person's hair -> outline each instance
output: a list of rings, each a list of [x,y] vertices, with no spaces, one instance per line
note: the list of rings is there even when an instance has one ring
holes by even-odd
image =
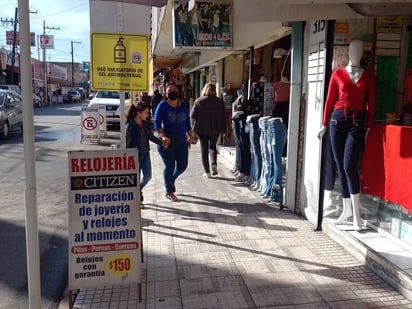
[[[145,102],[141,101],[134,103],[132,103],[130,107],[126,118],[126,122],[129,123],[130,121],[134,121],[134,119],[136,116],[138,112],[142,112],[146,109],[149,109],[149,104]]]
[[[167,88],[169,86],[174,86],[178,89],[179,89],[176,83],[171,81],[170,81],[165,84],[165,88]]]
[[[203,88],[201,94],[203,96],[217,96],[216,88],[215,84],[211,83],[207,83]]]

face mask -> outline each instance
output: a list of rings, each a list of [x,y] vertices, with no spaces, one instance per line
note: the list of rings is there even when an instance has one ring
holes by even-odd
[[[178,92],[168,92],[167,95],[168,99],[172,100],[176,100],[178,97]]]

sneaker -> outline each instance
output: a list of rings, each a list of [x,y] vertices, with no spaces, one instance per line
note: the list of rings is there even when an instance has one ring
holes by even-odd
[[[212,164],[212,174],[213,176],[218,175],[217,166],[216,164]]]
[[[205,178],[211,178],[211,174],[209,173],[204,173],[203,176]]]
[[[174,202],[179,200],[178,199],[174,194],[175,193],[171,192],[167,194],[166,193],[166,198]]]

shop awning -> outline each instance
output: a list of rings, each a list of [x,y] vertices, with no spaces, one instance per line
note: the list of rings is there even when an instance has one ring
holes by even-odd
[[[368,17],[404,15],[411,10],[412,0],[397,0],[396,3],[392,1],[372,0],[351,0],[349,4],[339,0],[260,0],[251,1],[249,0],[236,0],[235,10],[234,11],[236,18],[243,22],[250,22],[279,20],[288,21],[302,21],[320,19],[356,19]]]
[[[162,7],[166,5],[168,1],[169,0],[95,0],[97,1],[105,1],[118,2],[136,4],[149,6],[158,7]],[[181,4],[185,4],[189,2],[189,0],[180,0]],[[93,1],[95,1],[94,0],[90,0]]]

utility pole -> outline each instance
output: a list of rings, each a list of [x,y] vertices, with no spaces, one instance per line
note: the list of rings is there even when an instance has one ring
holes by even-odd
[[[14,75],[15,65],[15,58],[16,40],[17,33],[18,15],[18,9],[16,6],[15,10],[15,14],[13,31],[13,41],[12,50],[11,69],[11,84],[14,85],[15,83]]]
[[[48,102],[48,90],[47,75],[47,71],[46,52],[46,44],[45,39],[46,41],[46,35],[45,31],[46,29],[53,30],[60,30],[60,27],[49,27],[45,25],[45,20],[43,20],[43,42],[41,42],[43,50],[43,56],[44,76],[44,95],[46,106]]]
[[[6,18],[7,19],[0,18],[0,22],[4,25],[13,24],[13,33],[12,52],[11,67],[10,84],[15,84],[14,79],[14,70],[15,58],[15,54],[17,35],[18,13],[18,9],[16,6],[15,11],[15,15],[14,19],[15,20]]]
[[[78,41],[73,41],[72,39],[71,44],[71,86],[73,89],[74,85],[74,55],[73,44],[79,44],[82,42]]]

